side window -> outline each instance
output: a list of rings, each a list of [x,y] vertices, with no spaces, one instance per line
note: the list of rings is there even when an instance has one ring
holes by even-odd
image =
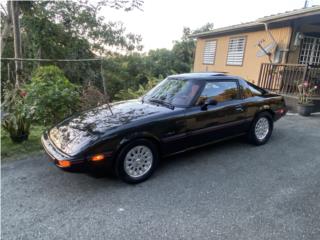
[[[263,95],[264,92],[262,91],[264,90],[256,86],[249,82],[245,82],[247,83],[247,88],[251,93],[252,96],[258,96]]]
[[[248,85],[241,85],[241,89],[243,97],[244,98],[249,98],[254,96]]]
[[[248,98],[263,95],[265,92],[265,90],[245,80],[240,79],[239,82],[240,86],[241,94],[243,98]]]
[[[264,90],[256,86],[249,82],[246,82],[246,83],[243,89],[242,90],[244,99],[245,98],[247,98],[256,96],[260,96],[264,94]]]
[[[237,83],[234,81],[221,81],[217,82],[207,82],[197,102],[197,106],[203,104],[206,99],[210,98],[216,100],[218,103],[232,100],[237,99],[239,98],[238,89]]]

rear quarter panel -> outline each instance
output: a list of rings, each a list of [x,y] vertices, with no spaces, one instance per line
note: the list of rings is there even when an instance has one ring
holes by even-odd
[[[252,98],[247,100],[248,114],[248,116],[253,118],[259,113],[263,111],[268,111],[271,113],[274,120],[278,120],[280,118],[276,115],[277,111],[284,108],[286,113],[286,107],[284,99],[284,97],[276,94],[266,94],[261,96],[256,96]]]

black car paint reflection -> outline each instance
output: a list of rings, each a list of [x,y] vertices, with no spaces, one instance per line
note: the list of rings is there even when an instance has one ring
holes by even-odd
[[[77,116],[68,119],[59,124],[50,131],[50,136],[54,144],[63,152],[69,155],[75,155],[87,144],[92,144],[96,141],[112,134],[117,129],[122,126],[127,126],[128,127],[133,126],[137,120],[143,121],[144,120],[151,120],[151,116],[158,116],[164,113],[172,112],[170,109],[152,104],[141,103],[141,100],[131,100],[126,102],[119,102],[110,105],[111,109],[106,105],[87,111]]]

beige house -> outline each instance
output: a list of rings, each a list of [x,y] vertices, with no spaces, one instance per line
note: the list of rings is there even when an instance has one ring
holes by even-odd
[[[233,75],[238,75],[254,83],[271,90],[292,96],[296,96],[297,92],[296,83],[299,81],[312,81],[314,85],[320,83],[320,6],[312,6],[314,7],[305,8],[260,18],[255,21],[247,23],[215,29],[209,32],[205,32],[193,35],[197,40],[196,50],[194,64],[194,72],[200,72],[211,71],[226,72]],[[317,93],[320,98],[320,91]]]

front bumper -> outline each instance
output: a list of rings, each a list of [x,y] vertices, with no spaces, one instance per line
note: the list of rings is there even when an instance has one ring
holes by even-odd
[[[108,168],[112,166],[112,152],[108,152],[104,153],[106,157],[106,159],[102,161],[98,161],[96,162],[90,161],[90,155],[86,157],[87,156],[78,156],[76,157],[70,156],[60,151],[51,141],[46,131],[42,136],[41,138],[41,142],[45,151],[50,158],[51,160],[57,167],[65,169],[76,169],[84,167],[95,168],[99,168],[106,167]]]
[[[84,159],[75,158],[65,154],[55,147],[53,143],[50,140],[47,133],[44,133],[41,138],[41,142],[44,149],[47,154],[50,158],[55,164],[57,166],[61,168],[70,168],[76,165],[82,164],[86,163]],[[65,164],[68,163],[70,164]]]

